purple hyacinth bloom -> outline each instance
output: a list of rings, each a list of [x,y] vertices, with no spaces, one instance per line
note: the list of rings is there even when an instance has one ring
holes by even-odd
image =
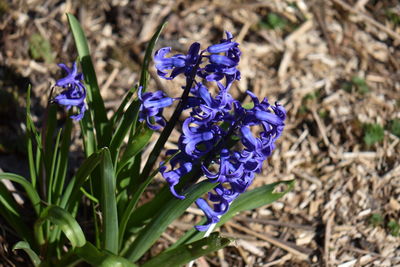
[[[83,74],[82,73],[78,73],[77,69],[77,65],[75,61],[72,66],[72,68],[68,68],[65,64],[61,63],[57,65],[64,70],[67,74],[67,76],[56,81],[56,86],[61,86],[59,87],[67,88],[71,85],[83,86],[82,82],[83,78]]]
[[[211,45],[205,50],[210,53],[209,58],[209,64],[207,64],[203,70],[200,75],[208,81],[213,81],[218,82],[225,77],[226,79],[225,87],[228,88],[230,87],[234,80],[240,80],[240,73],[236,68],[239,62],[241,53],[240,49],[238,47],[238,43],[232,41],[233,36],[230,32],[226,32],[227,39],[221,39],[220,44]],[[219,54],[223,52],[223,55]]]
[[[160,77],[169,80],[173,79],[180,74],[183,73],[188,76],[193,68],[198,62],[200,55],[199,56],[200,44],[198,43],[193,43],[190,47],[187,55],[178,54],[168,58],[164,56],[171,52],[171,47],[165,47],[160,49],[155,53],[154,58],[156,65],[157,72]],[[166,70],[173,70],[168,78],[167,74]]]
[[[171,193],[176,197],[180,199],[184,199],[185,197],[181,195],[180,195],[176,192],[175,187],[179,182],[181,177],[190,172],[192,168],[192,163],[188,162],[184,162],[181,167],[166,172],[166,166],[164,166],[160,168],[160,172],[166,180],[169,185]]]
[[[86,96],[86,90],[84,85],[82,81],[83,79],[83,74],[77,72],[77,65],[74,61],[72,68],[68,68],[65,64],[58,64],[67,74],[67,76],[56,81],[56,85],[65,89],[65,90],[55,97],[52,101],[60,105],[65,105],[68,111],[73,105],[79,109],[79,113],[71,116],[71,118],[78,121],[82,119],[86,110],[85,100]]]
[[[241,54],[238,43],[233,41],[233,35],[226,31],[226,38],[200,52],[200,45],[196,43],[192,44],[187,55],[181,54],[165,57],[172,50],[168,46],[157,51],[154,58],[158,75],[162,78],[170,80],[180,74],[185,74],[187,84],[191,84],[190,93],[186,100],[185,109],[191,109],[190,116],[183,121],[182,132],[178,142],[178,149],[167,151],[167,154],[179,152],[170,162],[172,167],[167,171],[165,165],[159,170],[167,182],[173,195],[179,198],[184,198],[175,189],[181,178],[193,170],[198,170],[189,184],[197,181],[199,175],[204,176],[209,182],[218,184],[208,195],[206,199],[200,198],[195,201],[207,218],[206,224],[195,227],[201,231],[206,231],[211,226],[219,222],[221,216],[227,212],[232,202],[250,186],[254,179],[256,174],[261,172],[264,161],[270,156],[275,146],[275,142],[283,131],[286,112],[284,108],[277,104],[271,106],[266,98],[261,101],[252,93],[248,92],[254,104],[252,108],[244,108],[229,92],[233,82],[240,79],[240,73],[237,68]],[[200,79],[217,84],[218,91],[212,95],[204,82],[196,80]],[[155,106],[153,113],[160,114]],[[192,78],[189,74],[193,73],[197,74]]]
[[[237,48],[239,44],[235,42],[232,42],[233,36],[230,32],[226,31],[227,39],[225,39],[221,40],[220,44],[218,44],[212,45],[207,48],[207,51],[210,53],[216,53],[227,52],[232,49],[235,48]]]
[[[162,91],[158,91],[154,93],[150,92],[142,93],[142,87],[140,87],[138,91],[138,97],[141,103],[139,117],[139,122],[146,121],[148,127],[153,130],[157,130],[166,125],[165,120],[162,115],[163,108],[172,105],[174,99],[166,96]]]

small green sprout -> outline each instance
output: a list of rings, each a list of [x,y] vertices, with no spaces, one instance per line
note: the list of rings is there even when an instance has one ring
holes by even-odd
[[[391,235],[397,237],[400,235],[400,224],[394,220],[392,218],[387,225],[387,226],[389,230]]]
[[[370,146],[376,143],[381,142],[384,138],[384,130],[382,126],[378,124],[365,124],[364,127],[364,139],[363,137],[364,143],[368,146]]]
[[[400,119],[395,119],[391,121],[390,130],[390,132],[394,135],[395,135],[400,138]]]
[[[370,224],[374,226],[375,227],[382,226],[382,225],[384,221],[384,219],[382,215],[378,213],[374,213],[374,215],[373,213],[369,219]]]

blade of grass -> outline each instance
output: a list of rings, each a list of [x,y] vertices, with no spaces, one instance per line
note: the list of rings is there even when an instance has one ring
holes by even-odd
[[[163,29],[167,23],[168,22],[162,22],[158,27],[156,31],[147,45],[145,55],[143,61],[139,85],[142,86],[142,91],[145,92],[147,88],[148,78],[149,80],[149,75],[148,70],[150,62],[152,58],[153,51],[156,43]],[[134,137],[132,136],[136,134],[136,126],[137,120],[139,113],[139,107],[138,107],[134,109],[133,113],[133,117],[135,118],[132,124],[130,137]],[[134,105],[133,101],[130,105]],[[135,90],[137,90],[137,87],[135,87]]]
[[[158,27],[156,31],[152,37],[146,49],[146,50],[142,66],[141,74],[140,79],[140,84],[143,88],[143,93],[146,90],[149,77],[148,68],[151,60],[154,47],[164,27],[166,26],[167,22],[162,22]]]
[[[130,128],[130,127],[136,118],[135,117],[134,110],[139,109],[140,104],[136,99],[129,107],[123,115],[123,116],[111,140],[110,147],[110,151],[111,157],[114,163],[117,161],[119,150],[124,139]]]
[[[191,244],[182,245],[171,250],[163,252],[146,262],[142,267],[173,266],[182,266],[189,262],[198,258],[205,255],[209,254],[222,248],[230,244],[232,240],[220,236],[216,231],[209,236],[200,240],[190,243]]]
[[[52,200],[53,194],[53,188],[55,181],[53,181],[57,178],[54,175],[54,174],[56,167],[56,159],[59,157],[58,148],[62,130],[60,129],[56,138],[56,141],[54,145],[53,155],[51,164],[50,169],[48,187],[47,196],[47,200],[48,204],[52,204],[53,198]]]
[[[29,243],[25,241],[19,241],[13,246],[12,250],[23,249],[28,255],[35,267],[40,265],[41,263],[41,261],[39,257],[31,248]]]
[[[110,153],[108,149],[104,147],[104,156],[100,164],[101,174],[100,179],[101,177],[102,191],[100,201],[100,206],[102,211],[103,221],[103,229],[102,234],[103,248],[115,254],[119,253],[118,252],[118,217],[117,213],[116,192],[116,182],[114,174],[114,169]]]
[[[3,183],[0,183],[0,204],[1,214],[6,220],[11,227],[15,230],[19,237],[33,243],[34,239],[32,234],[27,225],[23,222],[23,218],[18,206],[11,194],[8,190]]]
[[[55,173],[55,177],[57,177],[56,181],[54,184],[53,190],[54,198],[56,204],[60,204],[61,200],[61,195],[64,188],[67,170],[68,164],[69,149],[71,141],[72,123],[72,119],[68,117],[64,130],[60,149],[59,166]]]
[[[145,126],[143,126],[138,128],[138,130],[134,136],[130,141],[127,146],[127,147],[124,152],[121,159],[118,162],[117,171],[117,175],[141,150],[148,144],[153,133],[153,131]]]
[[[267,205],[275,201],[283,196],[292,189],[294,185],[294,181],[293,180],[289,181],[283,181],[270,184],[260,187],[244,193],[235,200],[231,205],[228,212],[220,218],[220,222],[216,225],[215,229],[220,226],[240,212],[257,208],[262,206]],[[178,246],[182,244],[186,244],[193,241],[198,240],[204,236],[204,232],[197,231],[194,227],[188,231],[176,242],[172,246],[168,248],[168,250],[173,249]],[[285,185],[288,187],[282,192],[278,193],[274,193],[275,188],[280,185]],[[200,224],[204,223],[204,219]]]
[[[65,208],[67,211],[71,212],[76,203],[79,199],[82,193],[80,189],[93,171],[98,165],[101,161],[103,156],[103,149],[93,154],[86,159],[78,170],[76,174],[71,180],[68,185],[63,195],[60,206],[61,208]]]
[[[131,88],[125,96],[123,100],[117,110],[112,116],[109,122],[112,125],[109,127],[114,127],[116,124],[121,118],[124,113],[124,110],[126,106],[131,99],[134,93],[137,89],[137,86],[135,86]]]
[[[44,210],[39,218],[35,223],[34,227],[35,235],[40,227],[45,221],[50,220],[54,224],[61,228],[65,235],[71,243],[72,247],[80,247],[85,245],[86,239],[82,230],[80,226],[70,213],[61,208],[57,206],[49,206]]]
[[[174,156],[178,154],[178,152],[177,152],[166,160],[166,162],[165,160],[162,166],[161,166],[151,174],[145,182],[140,185],[140,186],[135,192],[130,201],[123,214],[120,225],[119,230],[119,246],[121,249],[125,233],[126,227],[131,216],[144,191],[159,171],[159,169],[170,161]]]
[[[94,246],[91,243],[87,242],[83,247],[77,248],[73,251],[85,261],[93,266],[104,267],[116,267],[114,266],[123,267],[137,267],[134,263],[130,262],[126,259],[112,254],[106,251],[99,250]]]
[[[183,214],[183,213],[194,201],[217,185],[216,183],[210,183],[207,181],[196,184],[183,193],[186,199],[173,199],[164,204],[159,213],[154,216],[154,217],[139,234],[126,253],[126,257],[130,260],[135,262],[150,248],[161,235],[172,221],[176,219]]]
[[[50,186],[51,178],[52,164],[56,155],[54,152],[54,140],[56,131],[56,127],[57,121],[56,116],[57,106],[49,103],[45,112],[45,119],[44,126],[42,129],[43,158],[45,170],[45,175],[41,178],[46,180],[42,183],[46,186],[44,188],[46,197],[48,197],[47,193],[51,190]],[[51,95],[48,97],[51,98]]]
[[[10,173],[0,173],[0,180],[3,179],[9,180],[18,183],[23,187],[27,194],[32,204],[35,211],[39,216],[40,213],[40,204],[41,200],[37,192],[29,182],[23,177],[16,174]]]
[[[27,92],[26,105],[26,126],[27,128],[26,132],[27,150],[29,167],[31,183],[34,188],[36,187],[37,179],[37,175],[38,169],[36,168],[34,156],[33,151],[34,136],[32,126],[33,123],[30,122],[31,118],[30,108],[31,102],[30,98],[31,96],[31,85],[29,85],[28,88]]]
[[[108,125],[106,111],[103,100],[101,96],[95,72],[90,55],[88,44],[83,30],[79,22],[76,17],[71,14],[67,13],[67,16],[72,33],[75,41],[76,47],[78,52],[84,75],[85,81],[88,87],[87,94],[88,103],[89,107],[89,112],[93,112],[93,118],[95,123],[95,127],[97,135],[97,141],[100,148],[108,144],[111,138],[111,129]]]

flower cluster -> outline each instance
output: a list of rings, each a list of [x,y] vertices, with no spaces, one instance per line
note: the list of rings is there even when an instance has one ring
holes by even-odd
[[[82,82],[83,78],[83,74],[78,72],[76,62],[73,62],[72,68],[68,68],[65,64],[59,64],[57,65],[66,72],[67,76],[56,81],[56,86],[62,87],[65,90],[55,97],[52,101],[58,104],[66,106],[68,111],[73,105],[79,109],[79,113],[71,116],[71,118],[78,121],[82,119],[84,115],[86,108],[84,101],[86,97],[86,90]]]
[[[237,69],[241,54],[238,43],[234,42],[232,34],[226,32],[226,39],[221,40],[219,44],[212,45],[201,51],[198,43],[192,44],[187,55],[175,55],[171,57],[166,57],[172,48],[166,47],[157,51],[154,57],[158,74],[161,78],[170,80],[181,74],[189,78],[191,74],[195,72],[194,84],[190,91],[187,108],[191,108],[190,116],[184,120],[177,150],[169,150],[166,154],[177,154],[170,160],[171,165],[168,171],[166,166],[161,167],[160,171],[168,183],[172,194],[178,198],[183,199],[175,187],[184,175],[192,171],[197,164],[201,173],[210,182],[218,184],[208,195],[208,202],[201,198],[195,202],[207,217],[207,222],[203,225],[195,227],[201,231],[205,231],[213,224],[217,223],[220,217],[227,212],[232,201],[247,189],[252,182],[256,173],[261,172],[263,162],[271,155],[276,139],[282,134],[286,113],[284,108],[278,104],[270,105],[267,99],[260,101],[252,92],[246,92],[252,99],[252,108],[245,108],[228,93],[233,82],[240,79],[240,73]],[[160,92],[139,94],[142,104],[141,120],[146,120],[149,127],[155,127],[149,120],[150,118],[162,126],[166,123],[161,115],[162,109],[174,101]],[[207,82],[215,82],[219,91],[213,96],[206,86]],[[258,130],[258,135],[253,134],[253,130]],[[198,77],[206,82],[199,82]],[[214,204],[210,207],[209,202]]]

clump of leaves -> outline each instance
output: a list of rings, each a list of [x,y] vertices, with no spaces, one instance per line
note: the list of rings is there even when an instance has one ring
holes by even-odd
[[[385,12],[386,14],[386,15],[390,22],[392,22],[395,26],[400,25],[400,12],[396,12],[395,10],[389,9]]]
[[[357,92],[361,94],[365,94],[369,92],[369,88],[365,80],[365,79],[362,78],[358,76],[353,76],[351,80],[352,81],[347,81],[343,82],[341,87],[342,87],[343,90],[350,93],[353,91]]]
[[[34,60],[43,60],[47,63],[52,63],[54,59],[53,60],[52,49],[50,43],[50,42],[41,35],[37,33],[30,35],[29,44],[29,48],[30,54]]]
[[[286,18],[275,13],[269,13],[266,17],[261,20],[260,23],[259,23],[261,27],[269,29],[281,29],[285,28],[288,24],[288,22]]]
[[[363,139],[366,145],[370,146],[376,143],[381,142],[384,138],[384,130],[382,126],[378,124],[365,124],[364,127],[364,137]]]
[[[328,118],[329,114],[327,110],[325,109],[321,109],[319,110],[318,111],[318,115],[323,119],[324,119]]]
[[[375,227],[382,226],[384,221],[384,219],[382,215],[378,213],[374,213],[374,215],[373,213],[369,219],[370,224],[374,226]]]
[[[395,221],[396,220],[393,220],[393,219],[388,222],[387,226],[391,235],[396,237],[400,235],[400,224]]]
[[[400,119],[395,119],[391,121],[390,130],[390,132],[394,135],[395,135],[400,138]]]

